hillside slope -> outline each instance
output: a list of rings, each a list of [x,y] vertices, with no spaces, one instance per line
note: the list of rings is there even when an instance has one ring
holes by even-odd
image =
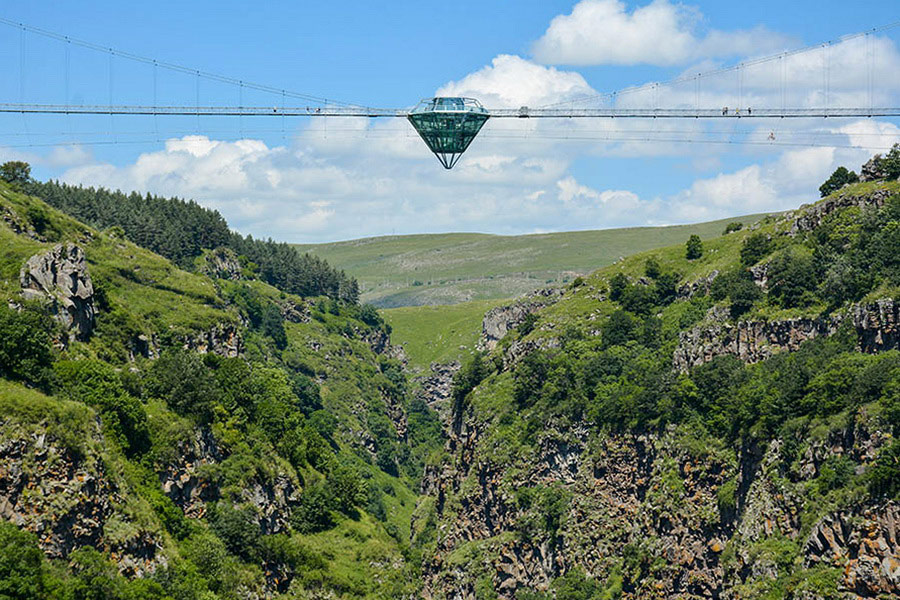
[[[372,309],[323,297],[305,298],[285,293],[253,277],[227,252],[204,253],[193,274],[126,240],[117,227],[101,233],[0,182],[0,552],[4,583],[19,578],[28,598],[219,598],[306,597],[313,593],[337,598],[398,597],[418,588],[417,549],[409,545],[410,522],[425,458],[440,446],[440,429],[432,412],[412,400],[382,320]]]
[[[705,239],[720,235],[729,222],[742,222],[746,227],[760,220],[765,215],[752,215],[743,217],[690,225],[633,228],[510,236],[460,233],[377,237],[326,244],[296,246],[300,250],[320,257],[360,280],[361,299],[382,308],[428,304],[453,304],[466,301],[515,297],[548,284],[558,285],[629,255],[657,247],[683,242],[694,233]]]
[[[433,559],[425,568],[425,598],[587,599],[592,598],[892,598],[900,594],[900,502],[900,272],[900,184],[877,182],[846,187],[821,202],[763,222],[759,226],[704,242],[701,257],[687,260],[684,244],[635,255],[570,285],[561,300],[535,312],[506,310],[505,336],[459,370],[451,398],[449,456],[429,470],[418,512],[422,521],[437,523],[439,535],[429,541]]]

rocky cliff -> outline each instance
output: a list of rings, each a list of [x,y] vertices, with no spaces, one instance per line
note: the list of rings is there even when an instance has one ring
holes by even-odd
[[[530,293],[513,303],[509,305],[494,308],[487,312],[483,318],[482,333],[479,343],[480,349],[493,350],[501,339],[511,330],[523,322],[528,315],[554,303],[562,296],[563,290],[555,288],[544,288]]]
[[[542,435],[534,455],[513,464],[494,463],[477,451],[479,428],[471,422],[450,444],[457,449],[454,467],[432,472],[426,489],[439,500],[436,508],[441,519],[436,556],[426,565],[425,598],[478,598],[477,587],[488,582],[501,598],[513,598],[522,590],[547,590],[550,582],[577,567],[602,580],[615,579],[624,567],[638,570],[637,584],[620,589],[622,598],[746,598],[762,583],[776,579],[774,539],[813,575],[815,568],[839,579],[839,587],[866,598],[900,593],[900,551],[897,504],[890,501],[865,502],[837,511],[820,510],[811,527],[801,525],[800,513],[810,509],[806,489],[830,456],[853,456],[865,470],[890,436],[881,423],[862,414],[854,425],[833,431],[823,443],[809,445],[798,465],[786,466],[779,441],[760,447],[699,446],[688,431],[673,427],[663,434],[616,434],[590,444],[586,430],[551,428]],[[534,534],[533,520],[546,518],[548,508],[522,505],[517,489],[558,489],[569,500],[559,517],[560,527],[549,537]]]
[[[726,311],[720,307],[712,309],[704,323],[680,334],[678,346],[672,359],[676,370],[684,372],[693,367],[707,362],[716,356],[725,355],[735,356],[748,363],[753,363],[767,358],[778,352],[797,350],[803,342],[818,337],[834,334],[843,323],[847,323],[856,333],[860,350],[864,352],[877,352],[900,348],[900,303],[892,299],[884,299],[871,304],[859,304],[839,313],[815,318],[799,318],[770,321],[745,321],[731,322]]]
[[[101,549],[114,555],[122,572],[130,576],[145,576],[168,563],[158,532],[141,523],[125,501],[120,483],[96,450],[105,444],[98,422],[90,424],[90,436],[84,449],[69,448],[46,432],[29,431],[12,420],[0,418],[0,517],[36,534],[41,548],[49,557],[64,558],[74,549],[86,545]]]

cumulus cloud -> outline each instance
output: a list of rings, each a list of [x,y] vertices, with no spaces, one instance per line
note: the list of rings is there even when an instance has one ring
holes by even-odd
[[[575,6],[570,14],[555,17],[544,34],[533,46],[534,57],[540,62],[550,64],[589,65],[622,65],[647,64],[666,66],[682,64],[703,57],[722,57],[758,53],[783,48],[788,41],[785,36],[772,32],[761,26],[748,31],[725,32],[713,30],[702,36],[696,34],[703,17],[697,9],[665,0],[658,0],[629,12],[624,2],[617,0],[583,0]]]
[[[437,96],[473,96],[492,108],[517,108],[521,106],[537,106],[574,99],[589,94],[596,93],[578,72],[562,71],[552,67],[546,67],[514,55],[503,54],[494,58],[491,64],[466,76],[461,80],[444,85],[437,92]]]

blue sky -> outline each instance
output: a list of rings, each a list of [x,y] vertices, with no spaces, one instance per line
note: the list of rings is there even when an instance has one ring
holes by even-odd
[[[449,231],[511,233],[685,222],[787,208],[815,199],[817,186],[839,163],[855,169],[874,150],[900,138],[892,120],[740,124],[611,123],[490,124],[457,168],[446,174],[405,123],[270,121],[203,119],[0,116],[0,157],[29,159],[38,177],[190,197],[219,210],[239,231],[291,241],[324,241],[383,234]],[[340,3],[266,2],[249,11],[247,2],[15,2],[0,13],[4,18],[142,56],[289,90],[377,106],[404,107],[436,92],[475,95],[490,107],[545,104],[713,69],[837,38],[900,19],[896,1],[691,1],[547,0],[540,2],[346,2]],[[0,86],[0,102],[151,104],[155,93],[158,104],[194,104],[198,91],[196,78],[149,67],[0,25],[0,50],[11,66]],[[900,28],[830,47],[826,74],[824,49],[784,62],[786,102],[793,106],[819,106],[827,76],[832,106],[869,102],[897,106]],[[737,105],[736,75],[705,78],[701,88],[661,85],[660,106],[683,106],[699,98],[703,106]],[[279,104],[279,98],[200,79],[200,104]],[[743,100],[763,106],[781,102],[782,90],[773,88],[775,62],[745,73]],[[657,100],[634,94],[619,99],[622,106]],[[767,140],[776,133],[777,144],[734,142]]]

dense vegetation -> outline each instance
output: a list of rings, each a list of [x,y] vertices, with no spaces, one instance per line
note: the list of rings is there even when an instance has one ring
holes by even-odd
[[[54,239],[43,243],[0,224],[0,269],[4,274],[0,312],[0,411],[11,419],[0,423],[0,441],[18,439],[33,427],[47,432],[49,444],[62,448],[72,460],[102,463],[118,489],[117,519],[137,519],[170,560],[148,577],[134,580],[120,575],[116,556],[100,548],[80,547],[63,560],[48,560],[37,548],[37,538],[10,525],[0,525],[0,598],[134,599],[231,599],[266,590],[292,598],[313,590],[342,597],[397,597],[415,588],[419,547],[410,546],[409,522],[425,460],[441,446],[441,431],[435,414],[420,401],[413,401],[399,362],[373,351],[368,338],[385,338],[390,329],[374,308],[324,294],[307,300],[253,278],[215,280],[177,269],[171,263],[125,241],[118,230],[91,231],[61,213],[0,183],[0,211]],[[75,241],[84,247],[95,288],[96,325],[89,341],[60,343],[66,334],[40,303],[23,303],[18,292],[18,272],[27,257],[50,248],[54,241]],[[216,493],[209,501],[203,518],[190,517],[162,490],[160,476],[200,435],[214,441],[220,458],[197,475]],[[274,533],[244,491],[275,486],[288,484],[294,497],[281,508],[284,524]],[[243,340],[239,357],[191,351],[185,341],[216,327],[234,328]],[[218,226],[198,224],[213,213],[159,198],[151,206],[182,209],[199,218],[197,229],[210,233]],[[87,191],[68,189],[91,207]],[[390,415],[403,415],[402,435]],[[144,350],[135,350],[138,333],[146,340]],[[93,191],[112,203],[116,195]],[[284,311],[294,311],[292,321],[284,320]],[[41,183],[43,190],[65,188]]]
[[[528,461],[546,448],[548,431],[563,439],[569,431],[588,431],[587,449],[612,435],[649,434],[661,437],[674,430],[686,452],[760,455],[775,439],[781,443],[777,475],[806,489],[801,522],[806,530],[826,512],[872,499],[900,497],[900,350],[861,355],[855,329],[846,321],[836,334],[807,341],[795,352],[784,352],[752,365],[724,354],[685,372],[673,371],[673,353],[684,330],[703,324],[711,308],[718,305],[731,320],[805,316],[826,318],[854,302],[896,296],[900,282],[900,195],[893,195],[879,208],[842,208],[827,215],[816,229],[792,236],[789,225],[772,218],[753,232],[730,226],[729,234],[697,253],[697,241],[628,259],[620,266],[605,269],[571,286],[566,299],[526,321],[506,337],[493,357],[477,356],[457,374],[452,398],[460,413],[475,414],[485,432],[475,461],[495,461],[507,470],[500,480],[531,468]],[[521,591],[519,600],[615,598],[626,592],[641,597],[640,585],[666,561],[626,546],[621,559],[604,580],[575,567],[552,583],[548,592]],[[575,487],[540,484],[503,490],[516,496],[515,506],[523,512],[513,534],[534,544],[555,544],[562,520],[572,506],[564,495]],[[890,435],[873,463],[863,470],[855,458],[834,455],[822,463],[811,482],[804,482],[798,467],[812,439],[843,435],[860,422],[878,423]],[[748,597],[785,598],[801,584],[835,598],[837,579],[833,571],[803,571],[798,565],[801,548],[795,541],[768,539],[765,552],[779,553],[777,575],[744,591]],[[708,273],[712,264],[720,271],[707,292],[698,288],[689,299],[677,300],[676,289],[691,271],[694,277]],[[718,514],[723,520],[736,511],[737,484],[732,480],[718,490]],[[659,493],[657,503],[670,508],[663,495],[684,489],[677,471],[670,479],[655,483],[647,493]],[[535,348],[510,364],[508,352],[528,343]],[[491,559],[476,553],[474,544],[462,547],[473,553],[472,566]],[[765,288],[756,283],[762,272],[768,278]]]
[[[186,202],[31,182],[21,168],[9,166],[14,185],[56,203],[63,213],[0,182],[0,210],[39,233],[46,243],[0,224],[0,292],[0,441],[47,439],[69,460],[100,464],[117,488],[117,520],[105,527],[128,542],[136,529],[154,536],[169,561],[144,578],[120,575],[116,553],[83,545],[60,560],[49,560],[38,548],[45,541],[10,524],[0,523],[0,598],[221,600],[266,594],[281,598],[415,597],[445,525],[437,522],[433,499],[417,497],[423,471],[444,461],[441,426],[434,411],[413,396],[401,363],[373,349],[391,330],[373,306],[356,304],[351,284],[324,263],[308,263],[290,247],[233,235],[218,215]],[[702,453],[727,448],[756,453],[773,440],[780,440],[779,473],[786,480],[798,480],[798,462],[811,435],[823,436],[869,417],[888,424],[891,434],[870,467],[862,471],[850,456],[830,456],[806,484],[810,500],[802,506],[804,524],[860,498],[900,498],[900,351],[865,356],[857,351],[855,333],[847,328],[752,365],[724,355],[682,373],[672,369],[672,357],[681,332],[704,323],[715,306],[731,320],[830,315],[857,301],[894,296],[900,287],[900,194],[875,209],[846,208],[830,213],[816,229],[792,237],[774,217],[748,228],[729,222],[724,237],[702,240],[698,236],[573,280],[561,302],[522,320],[491,354],[471,353],[474,337],[457,331],[473,317],[463,310],[440,324],[448,348],[410,345],[427,360],[472,354],[454,377],[451,395],[456,433],[473,414],[484,421],[477,459],[507,465],[535,459],[546,434],[582,428],[594,443],[615,434],[681,432],[680,442]],[[96,290],[97,325],[89,342],[63,342],[64,332],[38,303],[21,302],[17,278],[22,262],[57,240],[83,244]],[[573,486],[542,481],[510,490],[505,499],[519,512],[504,538],[556,553],[573,501]],[[614,570],[601,580],[576,564],[550,584],[550,591],[521,591],[519,600],[618,598],[664,567],[641,546],[621,547]],[[214,442],[219,458],[197,469],[202,485],[218,491],[205,502],[205,513],[189,515],[159,483],[187,446]],[[801,570],[798,542],[769,538],[760,542],[774,557],[774,576],[742,597],[782,598],[801,581],[831,592],[836,586],[833,570]],[[216,279],[183,270],[122,238],[126,237],[194,269],[205,251],[225,246],[242,257],[242,279]],[[197,337],[225,327],[239,332],[243,346],[229,356],[191,351]],[[248,495],[277,484],[293,491],[276,528]],[[717,489],[718,515],[737,511],[737,483],[732,479]],[[649,491],[666,511],[666,492],[684,485],[674,470]],[[437,317],[400,313],[399,321],[423,336]],[[686,298],[681,286],[716,269],[718,277]],[[496,598],[490,574],[478,576],[476,597]],[[62,213],[80,214],[108,231],[91,231]],[[459,502],[449,487],[440,502]],[[510,360],[514,343],[528,351]]]
[[[16,177],[21,189],[54,207],[95,228],[121,227],[128,239],[141,246],[168,258],[183,268],[191,269],[196,258],[202,255],[203,251],[226,247],[239,256],[243,267],[251,273],[257,273],[262,280],[284,291],[304,296],[326,295],[339,300],[357,302],[359,293],[357,281],[341,271],[333,268],[324,260],[310,254],[302,254],[288,244],[256,239],[233,232],[219,212],[204,208],[193,201],[109,190],[98,188],[74,186],[53,181],[39,182],[28,179],[22,184],[18,169],[10,169],[10,177]]]

